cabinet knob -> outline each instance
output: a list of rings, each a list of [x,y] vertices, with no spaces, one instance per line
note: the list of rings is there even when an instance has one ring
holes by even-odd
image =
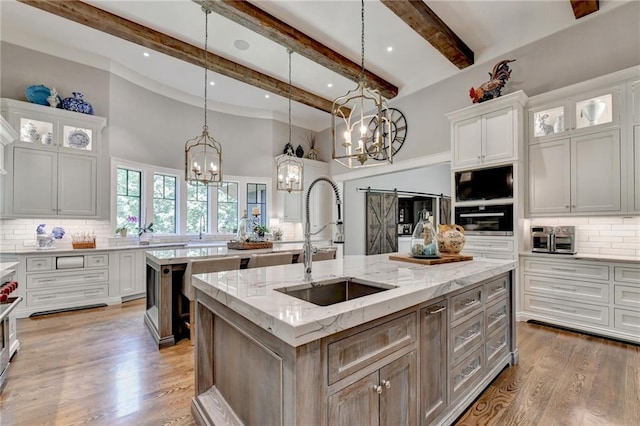
[[[568,210],[569,206],[570,205],[565,205],[565,209],[566,207]]]
[[[382,384],[385,388],[389,389],[391,386],[391,385],[390,381],[384,380],[382,380]]]
[[[576,208],[576,205],[573,205],[570,207],[575,208]]]
[[[373,387],[373,391],[377,393],[377,394],[381,394],[383,389],[382,390],[382,386],[378,385],[374,385]]]

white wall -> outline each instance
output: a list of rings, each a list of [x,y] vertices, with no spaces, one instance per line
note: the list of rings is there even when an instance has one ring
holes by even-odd
[[[343,200],[345,237],[344,255],[366,254],[366,225],[365,221],[366,215],[366,192],[357,192],[358,187],[370,187],[374,189],[398,190],[450,195],[451,189],[450,183],[451,175],[450,165],[445,163],[399,172],[359,179],[352,180],[345,182],[342,196]]]

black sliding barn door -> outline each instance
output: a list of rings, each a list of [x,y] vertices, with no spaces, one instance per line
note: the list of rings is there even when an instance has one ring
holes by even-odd
[[[366,192],[366,255],[397,252],[398,243],[397,234],[397,223],[398,201],[397,194],[393,193],[384,193]]]

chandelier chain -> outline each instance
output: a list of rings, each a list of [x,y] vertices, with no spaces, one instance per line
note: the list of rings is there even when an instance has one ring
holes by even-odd
[[[364,7],[364,0],[361,0],[361,81],[364,82],[365,78],[365,67],[364,63],[365,49],[365,30]]]
[[[204,46],[205,54],[204,56],[205,60],[204,68],[205,72],[204,73],[204,122],[203,129],[204,131],[208,130],[207,119],[207,97],[208,99],[207,89],[208,83],[207,79],[208,65],[208,18],[210,10],[203,6],[203,10],[205,14],[205,42]]]
[[[292,92],[292,88],[291,65],[291,57],[292,53],[293,53],[291,49],[287,49],[289,57],[288,80],[289,78],[288,99],[288,114],[289,132],[288,143],[291,144],[292,136],[291,104]]]

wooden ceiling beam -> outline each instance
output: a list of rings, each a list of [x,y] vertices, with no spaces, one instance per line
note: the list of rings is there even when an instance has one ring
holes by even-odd
[[[380,0],[385,5],[410,27],[439,51],[450,61],[460,69],[464,69],[474,63],[474,52],[421,0]]]
[[[247,1],[229,0],[192,0],[195,2],[222,16],[247,28],[327,68],[346,78],[356,82],[360,81],[362,72],[361,64],[352,61],[337,52]],[[398,95],[398,87],[379,76],[365,69],[365,80],[370,88],[376,89],[388,100]]]
[[[153,50],[201,67],[207,66],[212,71],[281,96],[288,99],[289,93],[289,83],[277,79],[212,53],[208,51],[205,64],[205,50],[165,34],[77,0],[54,1],[42,0],[17,0],[20,2],[106,33]],[[332,105],[331,101],[299,88],[292,86],[290,99],[331,114]]]
[[[578,19],[590,14],[599,10],[599,0],[570,0],[571,5],[574,13],[575,19]]]

